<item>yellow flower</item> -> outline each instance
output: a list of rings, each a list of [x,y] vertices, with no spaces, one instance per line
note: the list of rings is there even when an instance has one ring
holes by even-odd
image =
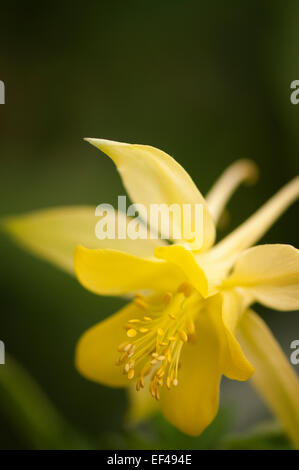
[[[149,208],[151,203],[172,205],[201,204],[203,208],[203,239],[181,240],[172,244],[150,238],[133,240],[128,239],[98,240],[94,234],[94,217],[92,207],[54,209],[10,219],[6,223],[7,229],[32,251],[69,271],[73,269],[72,255],[75,245],[74,269],[79,281],[92,292],[103,295],[133,296],[133,300],[119,312],[88,330],[79,341],[76,354],[76,364],[80,372],[89,379],[114,387],[134,386],[142,399],[141,409],[148,410],[147,397],[157,399],[166,418],[181,430],[192,435],[198,435],[211,423],[218,409],[220,379],[223,375],[235,380],[247,380],[252,376],[253,383],[282,423],[297,447],[299,446],[299,383],[296,375],[264,322],[249,308],[255,301],[280,311],[299,309],[299,251],[290,245],[267,245],[253,246],[272,224],[299,195],[299,178],[293,179],[243,224],[215,245],[215,226],[231,194],[242,181],[252,181],[257,174],[253,162],[242,160],[230,166],[204,199],[185,170],[173,159],[161,150],[148,146],[127,144],[98,139],[86,139],[108,155],[115,163],[128,193],[133,201]],[[180,226],[182,222],[173,214],[174,224]],[[190,212],[191,226],[194,226],[194,213]],[[155,232],[158,227],[149,227]]]

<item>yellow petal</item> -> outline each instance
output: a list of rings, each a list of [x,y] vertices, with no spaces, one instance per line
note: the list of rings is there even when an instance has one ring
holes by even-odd
[[[228,289],[221,292],[222,302],[222,313],[223,327],[226,339],[226,354],[224,355],[223,368],[223,372],[228,378],[241,381],[248,380],[252,375],[254,371],[252,366],[245,356],[239,343],[235,337],[235,332],[244,311],[244,300],[242,295],[232,289]]]
[[[223,316],[223,321],[226,326],[230,331],[235,332],[237,326],[244,310],[243,305],[243,298],[238,292],[233,289],[226,289],[221,291],[223,302],[223,311],[222,318]]]
[[[109,248],[116,249],[140,256],[151,256],[158,241],[147,239],[130,240],[129,238],[124,240],[120,239],[111,239],[99,240],[95,234],[95,229],[99,218],[95,216],[95,207],[88,206],[65,207],[48,209],[36,211],[23,215],[11,217],[4,220],[4,227],[12,236],[15,240],[31,252],[36,255],[46,260],[71,273],[74,273],[74,251],[76,246],[81,244],[89,248]],[[128,220],[124,214],[115,212],[118,220],[124,223]],[[107,218],[114,217],[114,211],[107,213]]]
[[[86,331],[80,339],[77,346],[76,353],[76,366],[80,373],[89,379],[113,387],[120,387],[129,386],[132,384],[122,372],[121,366],[117,366],[116,363],[119,358],[118,346],[128,340],[124,327],[129,320],[139,314],[139,309],[132,302],[115,314]]]
[[[166,260],[174,265],[178,267],[185,273],[186,277],[195,288],[200,292],[203,297],[206,297],[208,293],[208,285],[206,277],[203,271],[197,263],[192,251],[180,245],[170,245],[163,247],[157,247],[154,252],[155,256],[158,258]]]
[[[253,161],[244,159],[235,162],[227,168],[211,189],[206,196],[206,200],[211,214],[215,222],[217,222],[222,213],[222,212],[233,193],[242,182],[245,182],[252,185],[256,180],[258,175],[258,171],[257,167]]]
[[[219,258],[232,257],[232,261],[233,263],[234,257],[257,242],[265,233],[277,219],[292,203],[298,199],[299,193],[299,176],[286,185],[254,214],[230,234],[217,244],[212,250],[210,254],[215,260]]]
[[[180,269],[167,262],[148,258],[149,259],[142,258],[115,250],[104,249],[92,250],[79,246],[75,251],[75,271],[78,278],[84,287],[97,294],[106,295],[119,295],[146,290],[163,291],[173,290],[182,282],[186,280],[186,278]]]
[[[151,146],[122,143],[100,139],[87,138],[87,141],[105,153],[114,161],[121,176],[125,187],[133,202],[144,205],[148,214],[150,204],[166,204],[170,207],[173,203],[179,205],[181,209],[183,204],[191,205],[192,209],[191,231],[194,231],[195,223],[194,219],[195,215],[194,210],[195,204],[201,204],[203,207],[203,214],[204,218],[203,222],[203,237],[199,236],[192,241],[192,248],[197,249],[210,247],[213,243],[215,238],[215,227],[204,199],[192,180],[188,174],[174,159],[164,152]],[[176,228],[182,229],[182,222],[181,218],[174,214],[172,219],[173,223]],[[161,227],[151,225],[152,230],[156,232],[160,232]],[[162,234],[163,237],[170,238],[166,233]]]
[[[219,398],[219,388],[221,376],[224,371],[229,372],[228,375],[239,380],[245,380],[245,376],[252,373],[252,368],[248,362],[243,360],[243,354],[240,347],[238,349],[236,340],[232,343],[222,320],[222,300],[220,295],[216,295],[206,300],[203,309],[199,315],[196,324],[196,342],[184,345],[182,352],[178,386],[166,391],[162,389],[161,400],[162,410],[166,418],[174,425],[186,433],[192,435],[199,435],[211,422],[217,414]]]
[[[225,327],[224,330],[226,335],[227,347],[225,358],[223,362],[223,374],[229,378],[234,380],[245,381],[249,379],[254,373],[254,368],[245,355],[239,343],[233,334],[229,329]]]
[[[262,245],[251,248],[241,254],[236,263],[232,274],[224,284],[227,286],[241,286],[252,295],[252,297],[265,305],[278,310],[292,310],[299,309],[299,250],[290,245],[276,244],[274,245]]]
[[[248,311],[243,317],[240,323],[239,338],[243,348],[247,356],[254,366],[255,372],[252,378],[252,383],[266,403],[278,417],[297,448],[299,448],[299,382],[298,377],[271,332],[261,318],[252,311]]]

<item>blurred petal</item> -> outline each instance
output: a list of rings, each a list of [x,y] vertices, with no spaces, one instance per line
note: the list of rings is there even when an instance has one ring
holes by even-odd
[[[212,250],[211,255],[214,259],[232,256],[232,258],[251,246],[257,242],[265,233],[277,219],[292,203],[298,199],[299,193],[299,177],[297,177],[286,185],[254,214],[235,230],[215,246]]]
[[[252,383],[260,394],[263,399],[277,416],[292,439],[296,447],[299,448],[299,382],[298,377],[269,329],[260,317],[249,309],[243,317],[240,323],[240,327],[238,336],[247,356],[255,368],[255,372],[252,378]]]
[[[252,297],[269,307],[279,310],[292,310],[299,309],[299,250],[290,245],[276,244],[274,245],[262,245],[251,248],[241,254],[236,263],[232,274],[224,284],[227,286],[241,286],[252,295]]]
[[[253,184],[256,180],[258,175],[258,171],[257,167],[253,161],[245,159],[237,161],[228,167],[216,182],[209,192],[206,196],[206,200],[211,214],[215,222],[216,223],[221,215],[223,210],[236,188],[243,182],[250,184]]]
[[[130,253],[139,256],[152,256],[154,248],[158,244],[157,240],[144,239],[132,240],[128,238],[124,240],[118,239],[110,239],[100,240],[96,237],[95,232],[96,225],[99,219],[95,215],[95,208],[91,206],[71,206],[69,207],[54,208],[36,211],[23,215],[12,217],[5,219],[3,224],[5,229],[12,235],[15,240],[31,252],[36,255],[46,260],[71,273],[74,271],[74,251],[76,246],[81,244],[89,248],[109,248],[116,249]],[[127,220],[126,215],[112,211],[106,216],[112,218],[116,213],[117,219],[124,222]]]
[[[195,288],[205,297],[208,293],[208,285],[207,280],[203,271],[197,263],[192,251],[191,251],[180,245],[171,245],[163,247],[157,247],[154,252],[154,253],[157,258],[163,259],[173,264],[181,269],[185,273],[186,277]]]
[[[180,269],[168,262],[152,259],[140,258],[131,254],[109,249],[90,250],[80,246],[75,249],[75,271],[78,278],[82,285],[94,293],[104,295],[119,295],[146,290],[163,291],[173,290],[182,282],[186,280],[186,278]]]
[[[201,194],[188,174],[174,159],[164,152],[151,146],[130,144],[117,142],[101,139],[88,138],[87,141],[105,153],[114,161],[121,176],[125,187],[133,202],[144,205],[149,213],[150,204],[166,204],[170,206],[173,204],[179,205],[182,209],[183,204],[191,205],[193,213],[191,216],[192,221],[191,230],[194,231],[195,225],[195,217],[194,210],[195,204],[199,204],[203,206],[203,214],[204,218],[203,223],[203,237],[200,236],[193,241],[192,248],[197,249],[210,247],[213,243],[215,238],[215,227],[205,201]],[[175,213],[173,217],[174,226],[178,227],[182,230],[182,222]],[[159,226],[151,226],[152,231],[159,232]],[[162,234],[163,238],[167,237]]]
[[[186,433],[192,435],[198,435],[209,425],[216,415],[218,410],[220,378],[224,370],[231,376],[240,380],[244,380],[252,374],[252,368],[243,356],[236,340],[232,341],[222,321],[222,300],[220,295],[216,295],[206,300],[204,309],[199,314],[196,326],[196,342],[184,345],[182,352],[178,386],[162,392],[161,397],[162,410],[166,418],[174,425]]]
[[[91,380],[113,387],[120,387],[129,386],[132,384],[122,372],[121,366],[117,366],[116,363],[119,357],[118,346],[128,339],[126,335],[124,327],[128,321],[133,317],[140,314],[140,309],[133,304],[135,303],[130,303],[117,313],[87,330],[79,340],[76,351],[76,367],[82,375]]]

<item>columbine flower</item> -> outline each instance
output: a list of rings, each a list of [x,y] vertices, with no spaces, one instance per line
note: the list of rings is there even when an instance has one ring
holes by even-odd
[[[256,171],[254,164],[246,160],[236,162],[223,175],[204,199],[189,176],[179,164],[164,152],[149,146],[127,144],[97,139],[86,139],[108,155],[114,161],[132,200],[147,207],[152,203],[202,204],[204,208],[203,245],[196,239],[167,244],[161,240],[97,240],[94,235],[94,218],[92,208],[67,208],[50,210],[8,220],[7,227],[29,249],[68,270],[72,270],[72,251],[77,244],[74,261],[76,275],[84,287],[97,294],[123,296],[133,295],[134,299],[119,312],[88,330],[81,338],[77,347],[76,362],[79,371],[89,379],[114,387],[126,387],[133,383],[140,396],[157,399],[166,418],[181,430],[192,435],[199,435],[216,415],[218,408],[220,379],[223,375],[236,380],[248,380],[251,376],[256,387],[279,418],[296,445],[299,446],[299,432],[298,379],[266,325],[249,307],[257,301],[269,307],[284,311],[299,309],[299,252],[293,246],[280,244],[253,246],[279,216],[299,196],[299,177],[295,179],[283,188],[243,224],[214,246],[216,224],[229,197],[240,183],[254,178]]]

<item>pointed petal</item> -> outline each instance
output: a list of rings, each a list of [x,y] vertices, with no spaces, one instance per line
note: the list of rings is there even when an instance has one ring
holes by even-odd
[[[248,248],[257,242],[265,233],[277,219],[292,203],[298,199],[299,195],[299,176],[286,185],[275,195],[254,214],[235,230],[231,234],[226,237],[213,248],[211,254],[214,258],[233,257],[237,255],[242,251]]]
[[[86,140],[105,153],[114,161],[121,176],[125,187],[133,202],[144,205],[148,214],[150,204],[166,204],[170,206],[173,204],[179,205],[181,209],[183,204],[191,205],[193,213],[192,218],[191,231],[194,231],[195,225],[195,215],[194,208],[196,204],[202,205],[204,218],[203,237],[200,236],[193,241],[192,246],[195,249],[205,249],[209,247],[213,244],[215,237],[215,227],[205,201],[201,194],[188,174],[174,159],[164,152],[151,146],[143,145],[135,145],[99,139],[87,138]],[[176,228],[182,229],[182,221],[175,212],[172,219]],[[153,220],[150,228],[157,233],[161,227],[153,225]],[[162,233],[162,238],[170,238],[170,237]]]
[[[222,212],[233,193],[239,185],[243,182],[250,184],[255,183],[258,175],[258,171],[257,167],[253,161],[244,159],[235,162],[227,168],[214,185],[206,196],[206,200],[211,214],[216,224]]]
[[[123,374],[121,366],[117,366],[116,363],[120,355],[117,349],[119,345],[128,340],[124,327],[129,320],[135,317],[139,314],[139,310],[132,302],[118,312],[105,320],[92,327],[83,334],[78,343],[76,350],[76,367],[82,375],[89,379],[112,387],[124,387],[132,385],[125,374]]]
[[[83,286],[94,293],[104,295],[119,295],[146,290],[165,291],[176,289],[179,284],[187,279],[180,269],[168,262],[147,258],[140,258],[131,254],[109,249],[90,250],[80,246],[75,249],[75,257],[74,259],[76,275]]]
[[[227,376],[228,378],[241,381],[248,380],[252,375],[254,371],[252,366],[245,356],[239,343],[235,337],[235,332],[244,311],[244,300],[242,295],[232,289],[227,289],[221,292],[222,300],[222,313],[223,327],[226,338],[226,346],[227,344],[225,359],[223,362],[223,374]]]
[[[223,374],[229,378],[233,380],[246,381],[252,376],[254,372],[254,368],[245,355],[242,349],[240,344],[235,337],[231,331],[227,328],[225,328],[225,331],[227,343],[227,350],[225,359],[223,363]]]
[[[271,308],[279,310],[294,310],[299,309],[299,250],[290,245],[276,244],[274,245],[262,245],[251,248],[241,254],[236,263],[232,275],[223,283],[227,286],[241,286],[252,295],[253,298]]]
[[[120,239],[110,239],[100,240],[96,237],[95,232],[96,225],[99,219],[95,215],[95,208],[91,206],[73,206],[68,207],[54,208],[36,211],[23,215],[8,218],[4,220],[3,225],[5,230],[19,243],[35,255],[42,258],[71,273],[74,273],[74,251],[76,246],[81,244],[89,248],[112,248],[116,249],[140,256],[152,256],[154,248],[158,242],[157,240],[144,239],[132,240],[128,238],[124,240]],[[106,215],[112,219],[116,214],[117,219],[125,224],[128,220],[124,214],[116,212],[113,210]]]
[[[299,392],[299,382],[298,377],[271,332],[261,318],[251,310],[244,315],[240,324],[239,337],[241,343],[247,356],[254,366],[255,372],[252,378],[252,383],[266,403],[278,417],[293,441],[296,447],[299,448],[299,404],[298,400]]]
[[[166,418],[173,424],[184,432],[191,435],[198,435],[209,425],[216,415],[218,408],[220,379],[224,370],[228,372],[228,375],[239,380],[245,380],[246,372],[252,373],[252,367],[248,368],[248,361],[243,362],[243,354],[239,354],[242,349],[237,347],[236,339],[233,343],[222,321],[222,300],[221,295],[216,295],[206,300],[203,309],[199,315],[196,325],[196,342],[184,345],[182,352],[178,386],[162,392],[161,397],[162,410]],[[238,358],[232,357],[237,354]],[[241,368],[245,366],[245,371]]]
[[[203,297],[206,297],[208,293],[208,285],[207,280],[203,271],[197,263],[192,251],[180,245],[170,245],[163,247],[157,247],[154,252],[156,257],[167,261],[180,268],[184,273],[186,277],[195,288],[200,292]]]

